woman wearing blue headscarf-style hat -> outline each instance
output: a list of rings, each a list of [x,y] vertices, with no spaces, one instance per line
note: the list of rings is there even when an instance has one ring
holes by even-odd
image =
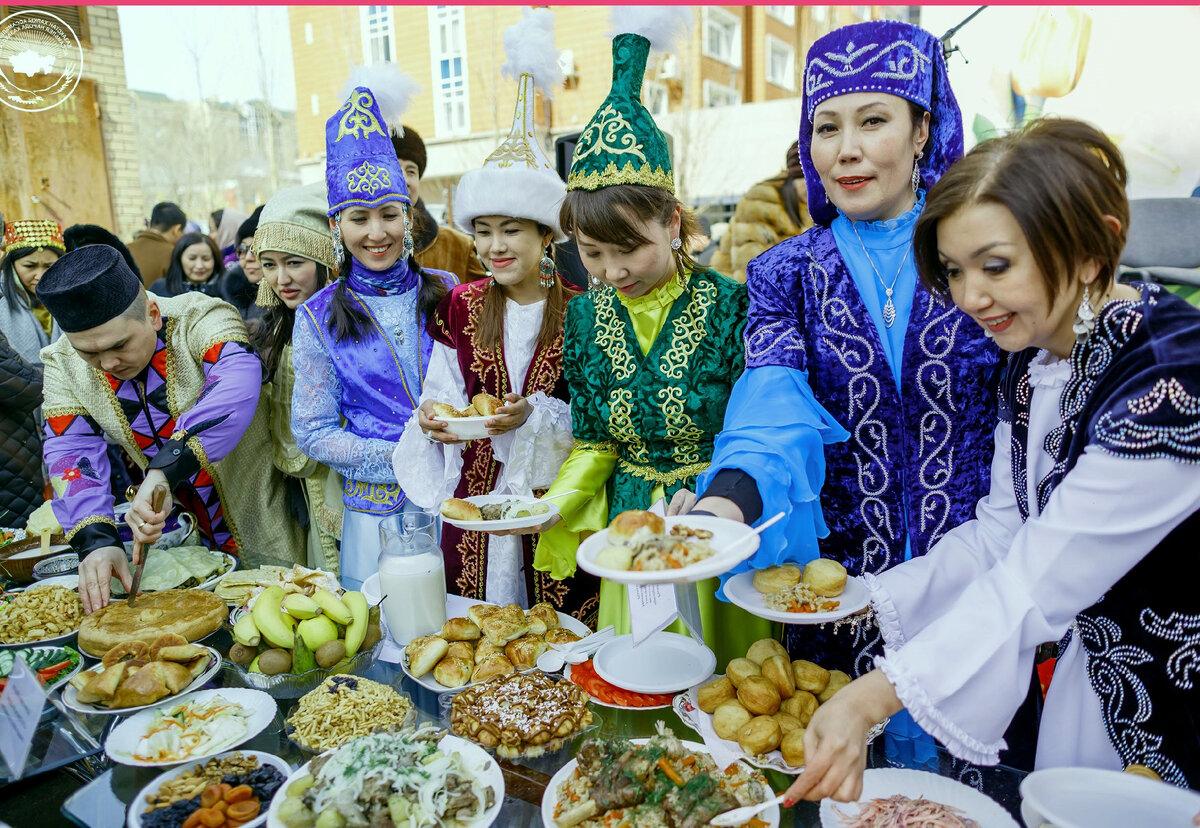
[[[734,390],[710,468],[697,483],[702,496],[695,509],[753,523],[782,511],[787,518],[766,531],[758,553],[731,573],[823,557],[841,562],[852,576],[877,573],[927,551],[950,530],[973,517],[976,501],[988,492],[996,411],[994,388],[999,368],[999,351],[968,317],[920,285],[911,253],[914,227],[927,190],[963,152],[962,117],[949,84],[939,38],[917,27],[895,21],[874,21],[843,27],[817,40],[808,52],[799,146],[815,227],[752,259],[746,273],[751,302],[746,333],[747,369]],[[840,626],[788,626],[784,637],[793,656],[856,676],[869,672],[882,646],[877,628],[862,622]]]
[[[295,372],[292,424],[296,444],[306,456],[339,472],[345,479],[340,575],[347,587],[356,588],[375,570],[379,550],[378,525],[384,517],[412,508],[397,481],[391,461],[392,451],[418,401],[433,342],[425,329],[427,317],[456,280],[451,274],[420,268],[414,259],[409,194],[388,132],[371,89],[359,86],[326,124],[328,212],[339,279],[310,298],[296,314],[293,357]]]

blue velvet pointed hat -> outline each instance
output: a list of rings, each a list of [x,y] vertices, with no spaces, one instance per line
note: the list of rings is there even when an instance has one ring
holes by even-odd
[[[326,123],[326,184],[330,218],[351,206],[376,207],[388,202],[411,203],[405,180],[389,135],[389,129],[382,117],[374,95],[369,88],[360,86],[353,90],[345,102]]]
[[[807,185],[809,210],[815,222],[827,225],[838,213],[829,200],[811,159],[812,117],[817,107],[828,98],[859,92],[880,92],[895,95],[918,104],[931,113],[930,134],[920,165],[924,187],[930,188],[964,151],[962,116],[949,83],[940,39],[919,27],[896,21],[869,21],[839,28],[816,40],[807,53],[804,82],[804,104],[799,136],[799,149]]]

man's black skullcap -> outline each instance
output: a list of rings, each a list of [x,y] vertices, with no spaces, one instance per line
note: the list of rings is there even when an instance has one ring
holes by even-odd
[[[105,245],[86,245],[63,255],[46,271],[36,288],[36,295],[65,332],[79,332],[97,327],[121,315],[137,298],[142,282],[127,265],[118,251]]]

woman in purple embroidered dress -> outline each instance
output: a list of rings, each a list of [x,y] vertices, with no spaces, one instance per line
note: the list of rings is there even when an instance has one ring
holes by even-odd
[[[379,547],[377,527],[383,518],[411,507],[396,480],[391,460],[393,449],[417,403],[433,345],[424,323],[455,279],[450,274],[420,268],[414,261],[409,199],[404,177],[372,91],[359,86],[327,123],[327,193],[340,279],[313,296],[297,313],[293,340],[295,376],[292,422],[294,436],[300,451],[344,476],[344,512],[340,558],[341,580],[354,589],[375,571]]]
[[[837,29],[815,42],[808,54],[799,145],[815,227],[756,256],[748,266],[747,370],[735,387],[709,470],[698,480],[699,510],[753,523],[782,511],[786,518],[767,530],[758,553],[733,572],[825,557],[840,561],[852,576],[880,572],[927,551],[944,533],[971,517],[976,500],[987,491],[999,353],[963,313],[919,284],[912,256],[913,228],[924,204],[926,190],[963,151],[962,118],[947,78],[939,39],[906,22],[874,21]],[[856,676],[868,671],[881,646],[878,630],[866,624],[786,627],[785,640],[792,655]],[[911,722],[892,721],[892,728],[915,735]]]

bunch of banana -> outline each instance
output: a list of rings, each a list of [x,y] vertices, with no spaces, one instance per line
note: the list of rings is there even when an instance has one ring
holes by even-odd
[[[340,597],[325,588],[317,589],[311,597],[297,593],[286,593],[281,586],[269,587],[259,595],[250,612],[243,614],[233,627],[234,644],[228,656],[235,663],[248,666],[249,671],[272,675],[283,673],[301,674],[318,667],[336,669],[362,650],[372,648],[381,637],[378,607],[370,608],[361,592],[347,591]]]

